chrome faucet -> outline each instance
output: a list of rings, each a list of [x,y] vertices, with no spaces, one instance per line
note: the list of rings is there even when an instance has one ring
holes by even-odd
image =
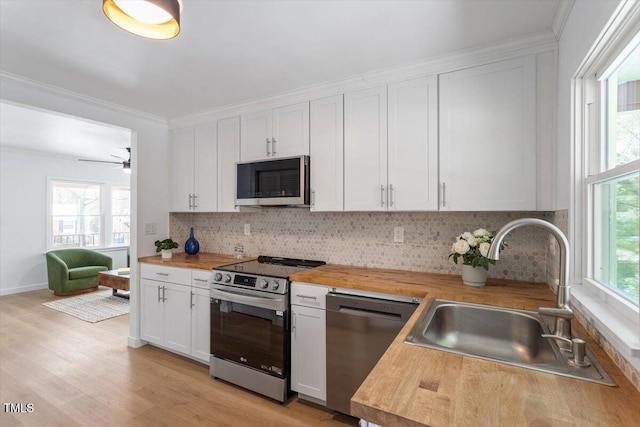
[[[543,220],[534,218],[525,218],[512,221],[508,223],[499,230],[495,236],[488,252],[487,258],[495,260],[499,260],[499,252],[503,239],[508,233],[517,228],[530,225],[545,228],[555,237],[560,246],[560,276],[557,291],[556,308],[541,307],[537,310],[539,314],[551,316],[555,318],[555,327],[553,332],[553,336],[563,339],[572,340],[571,327],[571,320],[574,316],[573,312],[569,306],[570,294],[570,287],[568,286],[569,276],[569,244],[566,237],[559,228],[552,224]]]

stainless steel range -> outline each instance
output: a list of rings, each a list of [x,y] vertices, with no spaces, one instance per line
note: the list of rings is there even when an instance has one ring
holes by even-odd
[[[211,355],[210,372],[212,376],[235,384],[282,402],[287,399],[290,391],[289,379],[290,329],[289,276],[300,271],[325,264],[323,261],[315,261],[261,256],[256,260],[238,263],[214,269],[210,286],[211,308]]]

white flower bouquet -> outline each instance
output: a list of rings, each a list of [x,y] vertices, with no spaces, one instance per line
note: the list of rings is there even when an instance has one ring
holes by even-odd
[[[458,259],[462,257],[462,263],[474,267],[480,266],[487,270],[489,269],[489,265],[495,265],[496,261],[486,258],[494,236],[491,232],[481,228],[474,231],[473,233],[465,232],[459,235],[452,247],[449,258],[453,258],[454,263],[458,264]],[[507,245],[503,243],[500,248],[500,251]]]

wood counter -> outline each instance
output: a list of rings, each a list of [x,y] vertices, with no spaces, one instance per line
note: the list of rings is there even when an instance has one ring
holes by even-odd
[[[404,344],[404,339],[431,298],[441,298],[530,310],[555,305],[555,294],[544,284],[489,279],[486,287],[478,288],[463,285],[459,276],[333,265],[327,265],[293,275],[291,279],[295,281],[420,297],[425,299],[350,401],[353,416],[387,427],[403,426],[640,426],[640,393],[627,379],[603,350],[575,319],[572,323],[575,333],[586,341],[587,345],[618,387],[612,387],[456,354]]]
[[[185,253],[174,253],[171,259],[163,260],[160,255],[143,257],[138,258],[138,262],[157,264],[173,267],[198,269],[209,270],[225,265],[252,260],[253,258],[247,258],[237,259],[232,255],[208,253],[199,253],[194,255],[190,255]]]

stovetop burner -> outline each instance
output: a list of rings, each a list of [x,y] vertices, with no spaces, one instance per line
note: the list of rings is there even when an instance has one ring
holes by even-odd
[[[216,270],[245,274],[282,278],[286,278],[295,273],[306,269],[320,266],[326,264],[324,261],[307,260],[299,259],[264,256],[259,256],[257,260],[246,261],[220,267],[219,266]]]

